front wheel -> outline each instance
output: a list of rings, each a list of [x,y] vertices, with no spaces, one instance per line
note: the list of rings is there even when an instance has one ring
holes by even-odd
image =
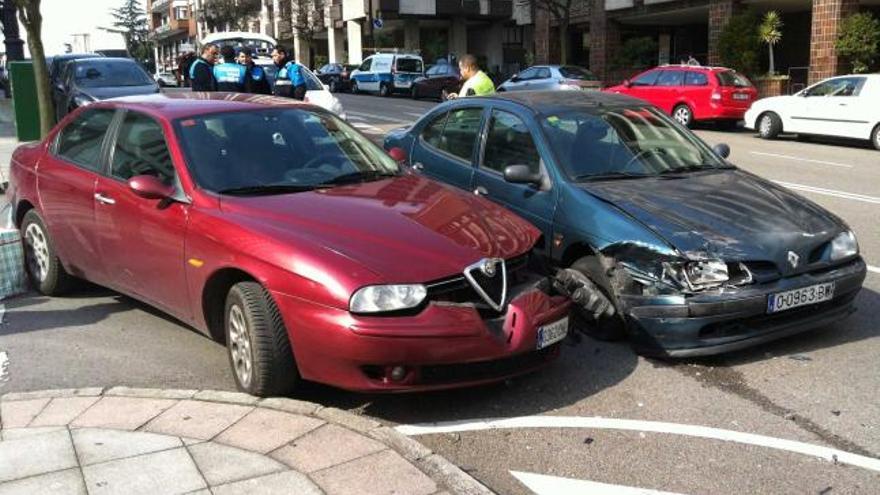
[[[572,319],[575,326],[582,329],[587,334],[599,340],[606,341],[618,341],[624,339],[627,335],[625,322],[614,302],[616,298],[611,294],[610,283],[604,269],[598,259],[593,256],[586,256],[573,263],[571,268],[580,272],[590,279],[602,293],[615,307],[614,314],[596,319],[592,315],[577,306],[572,312]]]
[[[356,80],[351,82],[351,93],[354,94],[358,94],[359,92],[358,84]]]
[[[278,309],[269,293],[257,282],[240,282],[231,288],[226,298],[224,322],[226,333],[226,341],[230,363],[237,386],[243,392],[260,397],[286,395],[295,389],[300,380],[287,331]]]
[[[338,90],[338,83],[335,79],[331,79],[331,80],[328,86],[329,86],[329,91],[332,93],[336,93]]]
[[[774,112],[768,112],[761,115],[758,120],[758,125],[757,125],[759,136],[764,139],[774,139],[779,135],[782,130],[782,124],[780,118]]]
[[[693,123],[693,114],[690,108],[685,104],[680,104],[673,109],[673,118],[683,126],[687,127],[691,127]]]
[[[22,237],[24,241],[24,250],[26,271],[32,283],[39,292],[48,296],[54,296],[62,294],[69,288],[73,281],[73,277],[66,272],[56,253],[53,241],[50,237],[43,220],[36,210],[31,209],[25,215],[21,227]]]
[[[415,100],[419,99],[419,96],[418,91],[416,86],[415,85],[411,88],[410,95],[413,100]]]
[[[387,84],[381,84],[379,90],[379,95],[383,97],[387,97],[391,95],[391,91],[389,85]]]
[[[871,140],[875,148],[875,149],[880,150],[880,124],[878,124],[873,130]]]

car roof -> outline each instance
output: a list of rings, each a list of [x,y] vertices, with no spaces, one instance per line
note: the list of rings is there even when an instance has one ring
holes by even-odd
[[[78,59],[93,58],[105,58],[102,54],[96,53],[76,53],[78,54],[70,53],[64,53],[66,54],[56,55],[52,57],[52,61],[61,61]]]
[[[138,64],[134,59],[121,57],[108,57],[96,56],[98,57],[79,58],[72,61],[71,63],[95,62],[97,61],[103,63],[109,62],[112,63],[131,63]]]
[[[482,97],[468,97],[476,99],[511,101],[527,107],[539,115],[549,115],[572,110],[579,110],[593,113],[602,107],[642,107],[649,105],[642,100],[622,94],[601,92],[584,92],[573,94],[568,91],[512,91],[496,93],[490,96]]]
[[[320,111],[319,107],[288,98],[284,98],[264,95],[218,92],[173,92],[131,96],[105,100],[97,104],[107,104],[114,107],[141,111],[163,117],[170,120],[226,111],[256,110],[272,107],[294,107]]]

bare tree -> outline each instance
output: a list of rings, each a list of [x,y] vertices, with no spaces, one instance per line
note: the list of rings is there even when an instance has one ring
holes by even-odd
[[[200,19],[205,21],[209,30],[214,31],[237,30],[247,30],[247,24],[254,16],[258,15],[261,9],[261,0],[205,0],[200,15]]]
[[[517,0],[518,4],[522,6],[531,7],[537,10],[542,10],[550,14],[557,24],[559,31],[560,53],[560,63],[565,64],[568,62],[569,43],[568,32],[571,19],[572,7],[576,0]]]
[[[40,11],[40,0],[15,0],[19,17],[26,31],[29,50],[33,62],[40,122],[41,137],[45,137],[50,131],[55,121],[55,115],[44,48],[41,36],[42,28],[42,17]]]
[[[324,30],[324,20],[325,0],[293,0],[292,5],[292,27],[295,35],[298,34],[300,38],[310,43],[314,40],[315,34]]]

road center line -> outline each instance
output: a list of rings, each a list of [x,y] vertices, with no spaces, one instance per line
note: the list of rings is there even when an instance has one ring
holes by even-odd
[[[870,196],[827,189],[799,184],[780,181],[773,181],[778,184],[790,189],[830,196],[876,204],[880,204],[880,197]]]
[[[669,492],[611,484],[532,473],[515,471],[509,473],[537,495],[579,495],[583,494],[598,495],[680,495]]]
[[[751,154],[778,158],[820,164],[834,166],[844,168],[853,168],[853,165],[839,163],[826,161],[809,159],[792,156],[761,152],[753,151],[748,152]]]
[[[583,428],[623,430],[671,434],[726,441],[775,449],[821,458],[833,462],[843,463],[880,473],[880,459],[863,456],[832,448],[795,441],[736,431],[695,425],[650,421],[594,417],[556,416],[525,416],[521,417],[433,423],[396,426],[396,431],[409,436],[426,434],[520,428]]]

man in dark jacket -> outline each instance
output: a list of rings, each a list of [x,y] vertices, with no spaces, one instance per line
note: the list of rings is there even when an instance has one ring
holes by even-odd
[[[225,45],[221,50],[223,62],[213,67],[213,73],[216,85],[218,91],[231,92],[244,92],[245,86],[246,68],[236,62],[236,56],[235,49],[229,45]]]
[[[193,91],[217,91],[216,84],[213,72],[213,68],[218,54],[217,46],[212,44],[206,44],[202,49],[201,56],[194,61],[190,66],[189,71],[192,88]]]
[[[306,88],[305,79],[300,69],[301,67],[298,63],[288,58],[287,50],[281,46],[277,46],[272,54],[273,60],[278,69],[273,94],[277,96],[293,98],[303,100],[305,96]]]
[[[272,91],[265,70],[253,61],[253,50],[249,47],[243,47],[239,53],[237,62],[246,68],[245,84],[244,93],[262,94],[269,95]]]

